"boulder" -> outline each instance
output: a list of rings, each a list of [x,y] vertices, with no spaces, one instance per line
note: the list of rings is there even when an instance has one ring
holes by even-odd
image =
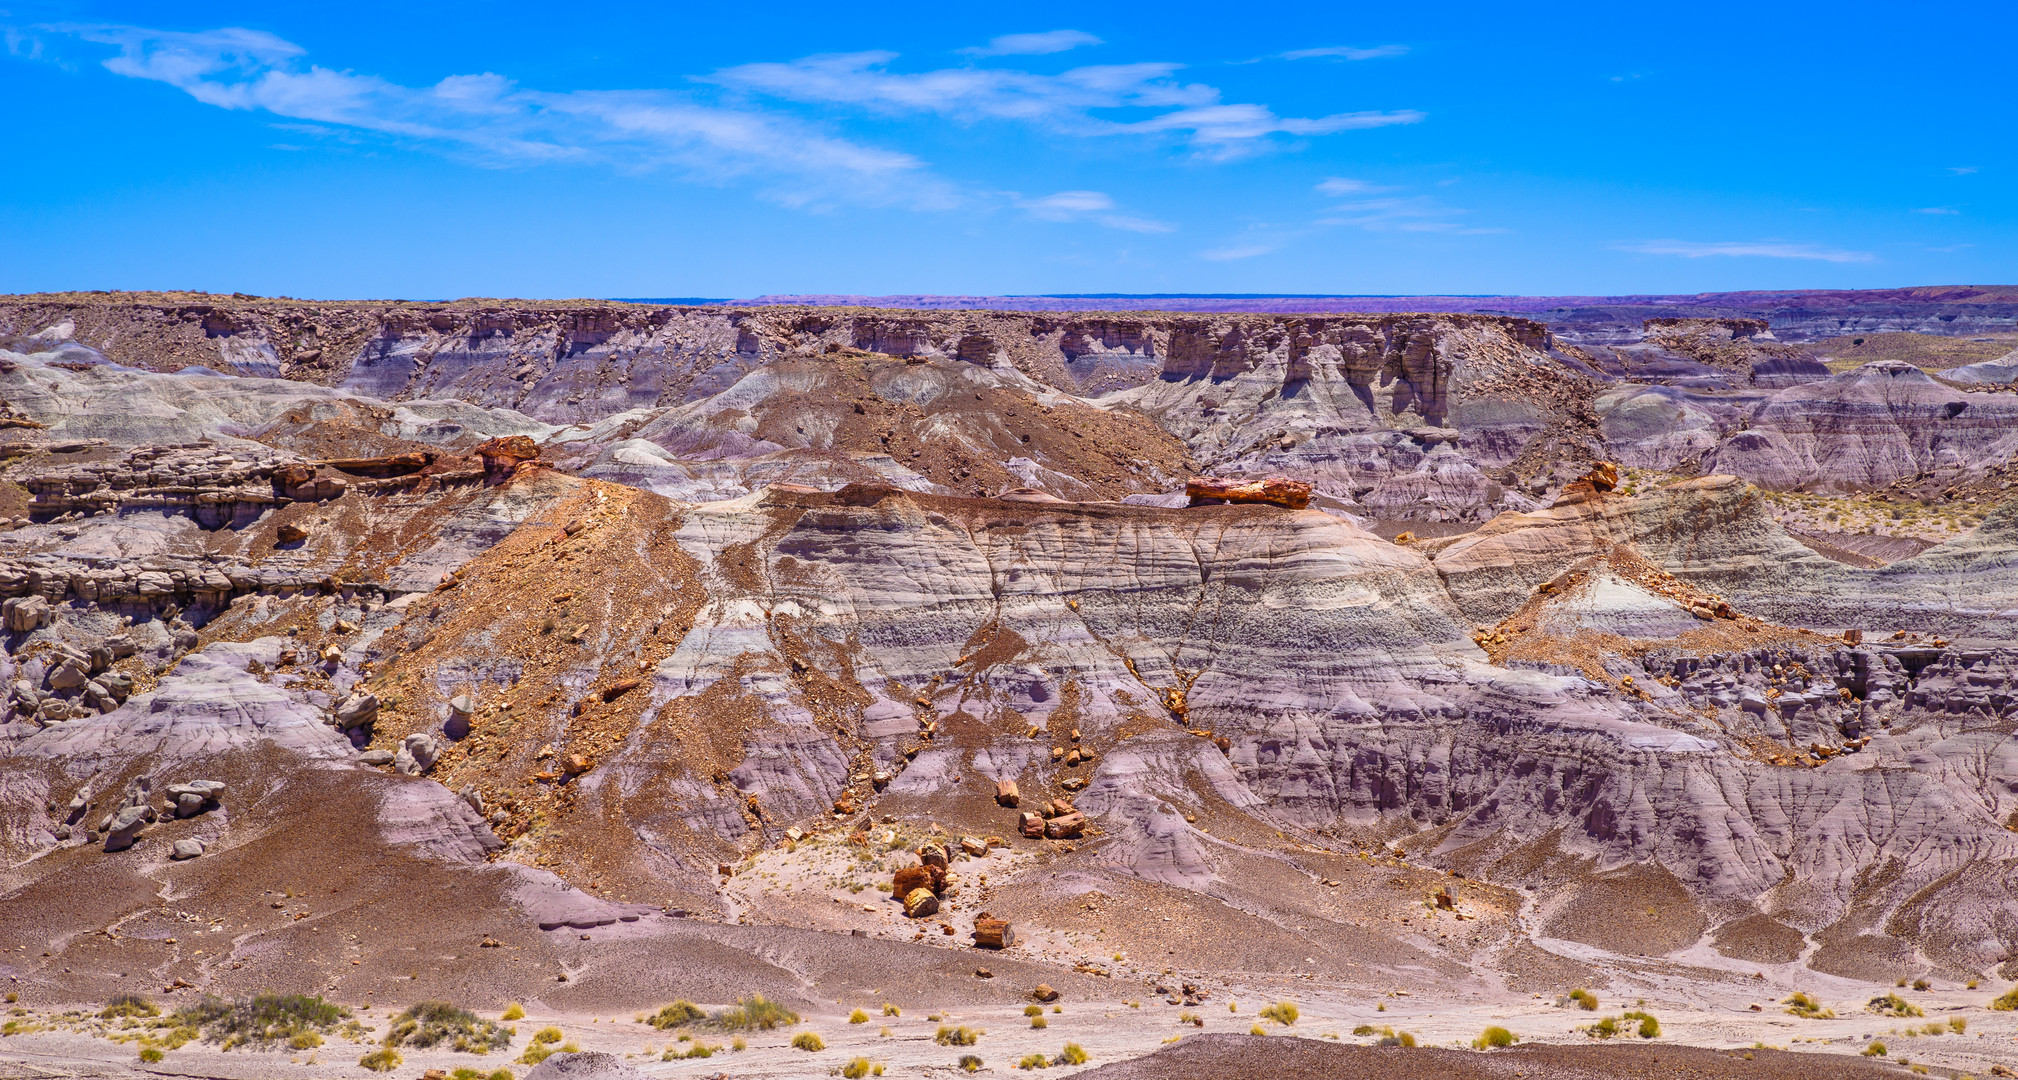
[[[1032,998],[1038,1001],[1047,1003],[1055,1001],[1060,997],[1060,992],[1046,984],[1039,984],[1032,992]]]
[[[152,811],[144,805],[128,805],[119,809],[106,824],[104,850],[108,852],[120,851],[132,846],[138,834],[152,818]]]
[[[1020,801],[1020,795],[1017,783],[1012,780],[1002,780],[997,782],[997,788],[995,798],[998,805],[1009,808],[1014,808],[1018,806]]]
[[[396,770],[404,774],[413,775],[424,773],[432,768],[439,756],[440,746],[432,735],[420,731],[406,736],[392,762]]]
[[[308,530],[292,523],[282,523],[276,531],[277,542],[281,544],[292,544],[306,541],[310,536]]]
[[[170,856],[172,860],[180,861],[197,858],[205,853],[205,846],[202,841],[194,838],[190,838],[176,841],[172,846]]]
[[[1281,476],[1269,476],[1258,480],[1240,480],[1212,477],[1194,477],[1187,481],[1185,492],[1194,506],[1222,502],[1271,504],[1292,509],[1305,509],[1309,504],[1313,489],[1311,484]]]
[[[381,704],[376,695],[360,691],[347,696],[334,710],[335,726],[342,730],[349,730],[370,725],[375,719]]]
[[[645,1080],[647,1075],[613,1054],[598,1052],[559,1052],[550,1055],[526,1073],[525,1080]]]
[[[918,888],[907,894],[904,898],[905,911],[908,918],[916,919],[926,917],[937,913],[939,906],[939,899],[930,889]]]
[[[47,599],[40,596],[13,597],[0,603],[0,619],[4,619],[8,632],[26,633],[48,625],[54,613]]]
[[[1014,945],[1014,931],[1010,923],[1005,920],[991,918],[984,916],[976,918],[971,936],[977,948],[1003,949]]]
[[[382,749],[368,750],[359,756],[358,761],[362,764],[376,766],[392,764],[397,760],[394,752]]]
[[[950,866],[950,860],[948,852],[943,844],[933,843],[927,843],[919,848],[917,852],[923,865],[927,867],[934,867],[943,872]]]
[[[931,890],[934,883],[930,868],[924,866],[902,867],[893,874],[892,896],[902,900],[920,888]]]
[[[982,857],[987,855],[989,846],[985,840],[970,836],[963,836],[960,840],[960,847],[965,854],[975,857]]]
[[[535,461],[539,454],[538,446],[529,435],[513,435],[490,439],[474,448],[474,452],[482,459],[486,478],[494,482],[505,480],[516,474],[525,463]]]

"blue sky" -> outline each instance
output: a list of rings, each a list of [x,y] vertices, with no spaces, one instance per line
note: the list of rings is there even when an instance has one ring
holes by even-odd
[[[2018,282],[2011,4],[1959,3],[1913,15],[1903,5],[1282,5],[579,5],[358,3],[44,3],[0,8],[0,93],[13,150],[0,174],[0,291],[179,287],[312,297],[603,296],[1060,292],[1615,293]]]

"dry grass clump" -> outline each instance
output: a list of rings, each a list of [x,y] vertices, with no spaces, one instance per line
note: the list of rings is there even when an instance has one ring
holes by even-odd
[[[365,1069],[376,1072],[391,1072],[402,1064],[402,1056],[396,1051],[384,1046],[364,1054],[358,1062]]]
[[[713,1023],[731,1030],[768,1030],[781,1026],[790,1026],[799,1023],[798,1015],[780,1004],[767,999],[760,994],[754,994],[739,999],[735,1006],[716,1011],[710,1018]]]
[[[1474,1049],[1506,1048],[1518,1042],[1518,1036],[1505,1027],[1497,1026],[1488,1026],[1473,1042]]]
[[[979,1071],[983,1066],[984,1062],[978,1055],[969,1054],[960,1056],[957,1064],[963,1070],[970,1073]]]
[[[2018,1010],[2018,986],[2014,986],[2011,990],[1990,1002],[1988,1008],[1997,1011],[2009,1011]]]
[[[1569,1001],[1586,1011],[1597,1011],[1599,1007],[1599,1002],[1596,996],[1588,990],[1583,988],[1577,988],[1572,990],[1568,996]]]
[[[349,1010],[314,995],[265,993],[230,1003],[211,996],[177,1011],[172,1020],[180,1025],[200,1029],[206,1041],[218,1042],[225,1051],[246,1044],[265,1050],[307,1034],[321,1035],[351,1016]]]
[[[825,1049],[824,1039],[816,1033],[808,1031],[795,1035],[790,1044],[793,1048],[809,1052],[817,1052]]]
[[[939,1045],[968,1046],[975,1045],[984,1032],[962,1025],[957,1027],[942,1025],[936,1031],[934,1038]]]
[[[1260,1018],[1277,1022],[1285,1026],[1293,1026],[1296,1022],[1300,1015],[1298,1007],[1294,1002],[1284,1000],[1277,1002],[1262,1009],[1258,1014]]]
[[[689,1000],[681,999],[663,1007],[646,1021],[655,1029],[664,1030],[693,1023],[705,1018],[706,1014]]]
[[[501,1068],[486,1074],[476,1069],[463,1067],[456,1069],[450,1073],[450,1080],[513,1080],[513,1076],[510,1070]]]
[[[509,1022],[523,1019],[526,1014],[521,1004],[514,1002],[509,1004],[500,1017],[501,1021]]]
[[[1089,1059],[1088,1053],[1078,1044],[1073,1042],[1067,1042],[1063,1047],[1056,1062],[1066,1065],[1078,1065],[1085,1064]]]
[[[160,1015],[160,1009],[142,995],[124,994],[110,999],[99,1015],[101,1019],[142,1018],[150,1018]]]
[[[1924,1016],[1924,1010],[1906,1001],[1895,994],[1888,993],[1871,999],[1865,1008],[1876,1015],[1902,1017],[1917,1017]]]
[[[387,1047],[407,1045],[423,1049],[446,1043],[455,1051],[480,1054],[508,1048],[512,1034],[497,1023],[482,1019],[472,1012],[442,1001],[423,1001],[412,1006],[395,1017],[386,1037]]]
[[[1832,1010],[1826,1009],[1810,995],[1804,992],[1797,992],[1781,1002],[1788,1007],[1784,1011],[1788,1014],[1807,1019],[1832,1019],[1835,1015]]]
[[[882,1007],[882,1015],[889,1017],[896,1017],[901,1016],[901,1009],[893,1003],[885,1003]]]

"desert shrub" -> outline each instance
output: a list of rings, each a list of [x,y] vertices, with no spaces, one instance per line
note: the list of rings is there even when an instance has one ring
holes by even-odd
[[[530,1043],[517,1060],[518,1064],[537,1065],[556,1052],[555,1044],[537,1041]]]
[[[958,1066],[965,1071],[971,1073],[980,1070],[984,1063],[978,1055],[968,1054],[961,1056],[958,1060]]]
[[[219,1042],[225,1050],[245,1044],[266,1050],[302,1034],[326,1032],[351,1015],[347,1009],[314,995],[264,993],[229,1003],[212,996],[178,1011],[172,1018],[174,1023],[199,1029],[207,1041]]]
[[[1967,1022],[1966,1018],[1958,1017],[1951,1017],[1948,1021],[1948,1025],[1951,1031],[1956,1034],[1961,1034],[1965,1033],[1967,1026]]]
[[[509,1069],[500,1068],[487,1074],[477,1069],[466,1067],[460,1067],[450,1073],[451,1080],[513,1080],[513,1076]]]
[[[735,1006],[716,1011],[710,1019],[720,1026],[733,1030],[769,1030],[779,1026],[790,1026],[799,1023],[798,1015],[776,1002],[771,1001],[760,994],[754,994],[739,999]]]
[[[1617,1035],[1619,1030],[1618,1017],[1606,1017],[1579,1030],[1592,1038],[1608,1039]]]
[[[498,1024],[481,1018],[472,1012],[444,1001],[422,1001],[394,1017],[386,1038],[386,1045],[392,1048],[407,1044],[422,1050],[444,1044],[457,1051],[480,1054],[508,1048],[511,1036]]]
[[[2011,990],[1990,1002],[1988,1006],[1991,1010],[2002,1011],[2009,1011],[2018,1010],[2018,986],[2014,986]]]
[[[824,1040],[816,1033],[808,1031],[795,1035],[790,1044],[793,1048],[809,1052],[817,1052],[825,1049]]]
[[[297,1034],[288,1040],[289,1047],[294,1050],[307,1050],[322,1046],[324,1041],[321,1035],[313,1031],[305,1031]]]
[[[382,1047],[366,1053],[359,1060],[359,1065],[368,1070],[376,1072],[391,1072],[402,1064],[402,1055],[390,1048]]]
[[[1049,1064],[1048,1060],[1043,1053],[1035,1053],[1024,1056],[1017,1064],[1017,1068],[1025,1070],[1046,1068]]]
[[[1888,1049],[1882,1041],[1873,1041],[1861,1052],[1862,1056],[1871,1057],[1882,1057],[1887,1055]]]
[[[1926,979],[1923,978],[1914,980],[1911,988],[1916,991],[1926,991],[1930,989],[1930,982]]]
[[[1030,1027],[1033,1029],[1044,1029],[1048,1027],[1048,1020],[1041,1015],[1030,1018]]]
[[[1835,1015],[1832,1010],[1823,1008],[1817,1000],[1805,992],[1796,992],[1781,1003],[1788,1006],[1784,1011],[1789,1014],[1808,1019],[1832,1019]]]
[[[138,1018],[150,1018],[160,1015],[160,1009],[141,995],[125,994],[110,999],[98,1016],[103,1019]]]
[[[975,1045],[983,1032],[963,1025],[956,1027],[941,1025],[935,1034],[935,1042],[941,1045],[966,1046]]]
[[[553,1044],[561,1042],[564,1037],[563,1032],[558,1027],[548,1026],[537,1032],[532,1038],[533,1044]]]
[[[849,1061],[842,1069],[840,1075],[847,1080],[863,1080],[870,1075],[874,1067],[872,1062],[865,1057],[857,1057]]]
[[[1599,1002],[1596,996],[1588,990],[1583,988],[1576,988],[1568,995],[1569,1000],[1585,1011],[1596,1011],[1599,1007]]]
[[[1023,1012],[1026,1017],[1034,1017],[1042,1015],[1043,1011],[1042,1006],[1033,1004],[1025,1007]]]
[[[869,1016],[864,1010],[857,1008],[850,1013],[847,1021],[851,1024],[863,1024],[868,1022]]]
[[[1258,1014],[1260,1018],[1277,1022],[1285,1026],[1293,1026],[1296,1022],[1300,1015],[1298,1007],[1293,1001],[1280,1001],[1262,1009]]]
[[[1474,1049],[1505,1048],[1518,1042],[1518,1036],[1502,1026],[1488,1026],[1473,1042]]]
[[[1625,1022],[1638,1021],[1637,1035],[1642,1038],[1657,1038],[1660,1034],[1660,1026],[1658,1020],[1649,1013],[1642,1011],[1629,1011],[1622,1014],[1620,1019]]]
[[[741,1036],[736,1036],[731,1041],[731,1049],[735,1052],[741,1052],[747,1049],[748,1044],[746,1039]]]
[[[683,998],[663,1007],[647,1021],[654,1029],[665,1030],[704,1019],[706,1014],[691,1002]]]
[[[660,1058],[665,1061],[685,1059],[703,1059],[711,1057],[722,1048],[696,1041],[683,1052],[675,1048],[668,1048]]]
[[[151,1046],[141,1048],[138,1055],[141,1061],[149,1063],[160,1063],[165,1056],[161,1049]]]
[[[1377,1033],[1377,1029],[1371,1025],[1365,1024],[1360,1024],[1353,1028],[1352,1035],[1361,1037],[1373,1035]]]
[[[1257,1023],[1251,1026],[1250,1031],[1250,1035],[1265,1036],[1268,1034],[1267,1030]]]
[[[1069,1065],[1078,1065],[1085,1064],[1089,1059],[1088,1053],[1078,1044],[1073,1042],[1067,1042],[1063,1047],[1057,1061],[1062,1064]]]
[[[1924,1011],[1919,1007],[1908,1002],[1894,994],[1889,993],[1872,998],[1867,1004],[1867,1010],[1878,1015],[1906,1017],[1917,1017],[1924,1016]]]
[[[501,1021],[509,1022],[525,1018],[524,1008],[518,1003],[514,1002],[509,1004],[500,1017]]]
[[[901,1016],[901,1009],[893,1003],[885,1003],[882,1007],[882,1015],[890,1017],[896,1017]]]

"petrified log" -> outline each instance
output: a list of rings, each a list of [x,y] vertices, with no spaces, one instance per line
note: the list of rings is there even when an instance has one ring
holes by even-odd
[[[1044,825],[1044,835],[1050,839],[1077,839],[1085,825],[1085,815],[1075,812],[1050,819]]]
[[[994,949],[1004,949],[1014,944],[1014,931],[1010,923],[1005,920],[981,917],[977,917],[971,935],[976,947]]]
[[[1292,509],[1302,509],[1308,506],[1312,492],[1311,484],[1281,476],[1271,476],[1256,480],[1237,480],[1213,477],[1194,477],[1186,483],[1186,493],[1193,505],[1200,505],[1211,501],[1272,504]]]
[[[892,895],[902,900],[918,889],[933,890],[933,876],[930,869],[924,866],[903,867],[894,873]]]
[[[939,900],[929,889],[919,888],[904,896],[904,904],[907,917],[915,919],[929,916],[938,912]]]
[[[1014,808],[1019,805],[1020,797],[1017,783],[1012,780],[1002,780],[997,783],[996,801],[1000,806]]]

